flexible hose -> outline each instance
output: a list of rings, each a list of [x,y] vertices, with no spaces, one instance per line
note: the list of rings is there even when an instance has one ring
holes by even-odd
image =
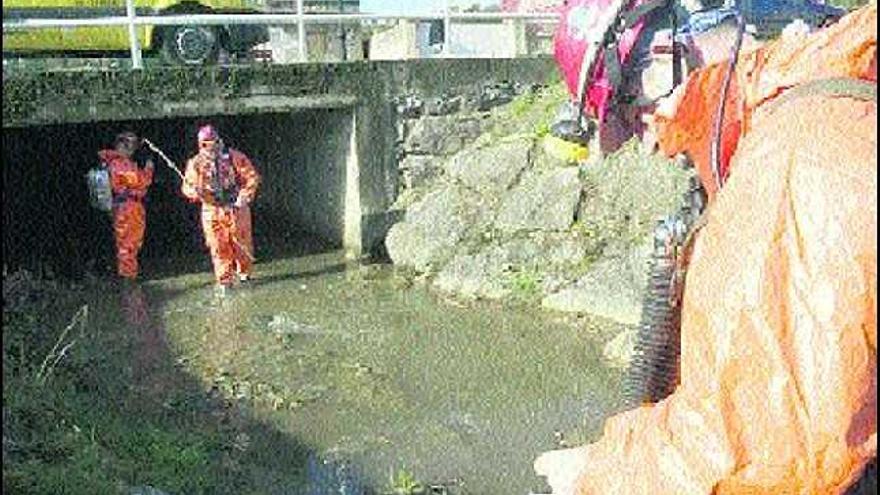
[[[149,140],[146,138],[142,138],[143,142],[152,150],[158,154],[175,173],[182,179],[184,179],[184,175],[176,165],[160,149]]]
[[[745,22],[741,12],[737,9],[736,15],[737,23],[737,35],[735,43],[732,49],[721,92],[720,101],[713,126],[713,132],[710,150],[710,162],[715,183],[716,189],[720,190],[723,185],[724,179],[721,175],[720,170],[720,148],[722,124],[726,108],[727,95],[742,44],[745,28]]]
[[[678,382],[679,371],[681,306],[678,296],[683,287],[685,266],[681,263],[686,240],[698,224],[705,205],[705,193],[698,179],[692,176],[690,188],[684,195],[684,203],[677,213],[660,221],[654,231],[654,245],[649,267],[648,282],[632,360],[624,384],[624,395],[629,405],[635,407],[645,403],[658,402],[673,392]]]

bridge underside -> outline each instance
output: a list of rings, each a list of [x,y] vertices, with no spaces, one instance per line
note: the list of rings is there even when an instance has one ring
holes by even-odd
[[[97,123],[38,126],[5,130],[3,138],[4,202],[4,261],[9,265],[48,263],[56,270],[75,276],[96,263],[104,266],[113,256],[113,241],[107,216],[89,206],[84,174],[97,163],[96,151],[110,146],[116,133],[128,129],[143,135],[160,147],[182,170],[187,157],[196,153],[195,133],[199,124],[210,121],[218,127],[227,143],[250,156],[264,179],[254,209],[254,228],[258,256],[286,255],[285,250],[302,251],[304,243],[327,249],[357,244],[360,214],[356,196],[351,191],[357,180],[353,110],[349,108],[327,108],[239,116],[215,115],[132,121],[106,121]],[[180,179],[156,156],[156,176],[147,201],[148,226],[142,258],[153,260],[204,251],[197,206],[186,202],[179,193]]]

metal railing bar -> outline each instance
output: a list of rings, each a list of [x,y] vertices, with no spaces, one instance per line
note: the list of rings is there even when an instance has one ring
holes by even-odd
[[[299,14],[190,14],[192,15],[138,16],[131,19],[126,16],[118,16],[99,18],[61,19],[19,19],[2,22],[3,30],[108,26],[126,26],[131,23],[138,25],[225,25],[229,24],[244,25],[282,25],[299,24],[300,18]],[[351,14],[308,14],[301,17],[305,24],[327,24],[341,22],[354,22],[382,20],[430,20],[443,19],[443,14],[395,15]],[[531,20],[537,22],[558,22],[558,14],[515,14],[497,15],[497,13],[450,13],[448,17],[452,20],[497,20],[512,19]]]

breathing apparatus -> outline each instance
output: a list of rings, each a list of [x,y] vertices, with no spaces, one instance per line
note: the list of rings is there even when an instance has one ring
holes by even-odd
[[[599,129],[596,121],[587,118],[585,113],[591,77],[595,77],[595,70],[600,60],[604,63],[605,73],[614,90],[610,104],[620,101],[618,94],[623,83],[622,68],[618,47],[624,32],[641,22],[653,22],[651,15],[658,8],[669,9],[672,30],[672,87],[678,86],[682,82],[681,48],[677,40],[678,22],[674,0],[650,0],[629,9],[632,0],[613,0],[604,9],[606,13],[597,30],[588,42],[578,71],[577,94],[566,110],[567,115],[559,117],[550,129],[550,136],[557,140],[567,142],[584,148],[584,153],[590,141]]]
[[[109,170],[106,164],[102,162],[100,165],[91,169],[84,175],[88,186],[90,202],[91,206],[101,211],[108,212],[112,211],[112,202],[113,198]]]
[[[112,210],[114,197],[112,189],[110,173],[108,164],[102,161],[99,165],[89,170],[85,175],[91,206],[101,211],[110,213]],[[138,137],[134,133],[128,132],[123,132],[116,137],[115,142],[115,147],[123,146],[130,157],[139,148],[140,144]]]

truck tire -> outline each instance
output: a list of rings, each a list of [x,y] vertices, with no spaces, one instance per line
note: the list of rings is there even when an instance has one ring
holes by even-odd
[[[161,47],[163,58],[169,63],[177,65],[205,65],[215,63],[218,59],[220,44],[220,37],[216,28],[208,26],[184,26],[171,26],[162,29],[161,37],[162,41]]]

